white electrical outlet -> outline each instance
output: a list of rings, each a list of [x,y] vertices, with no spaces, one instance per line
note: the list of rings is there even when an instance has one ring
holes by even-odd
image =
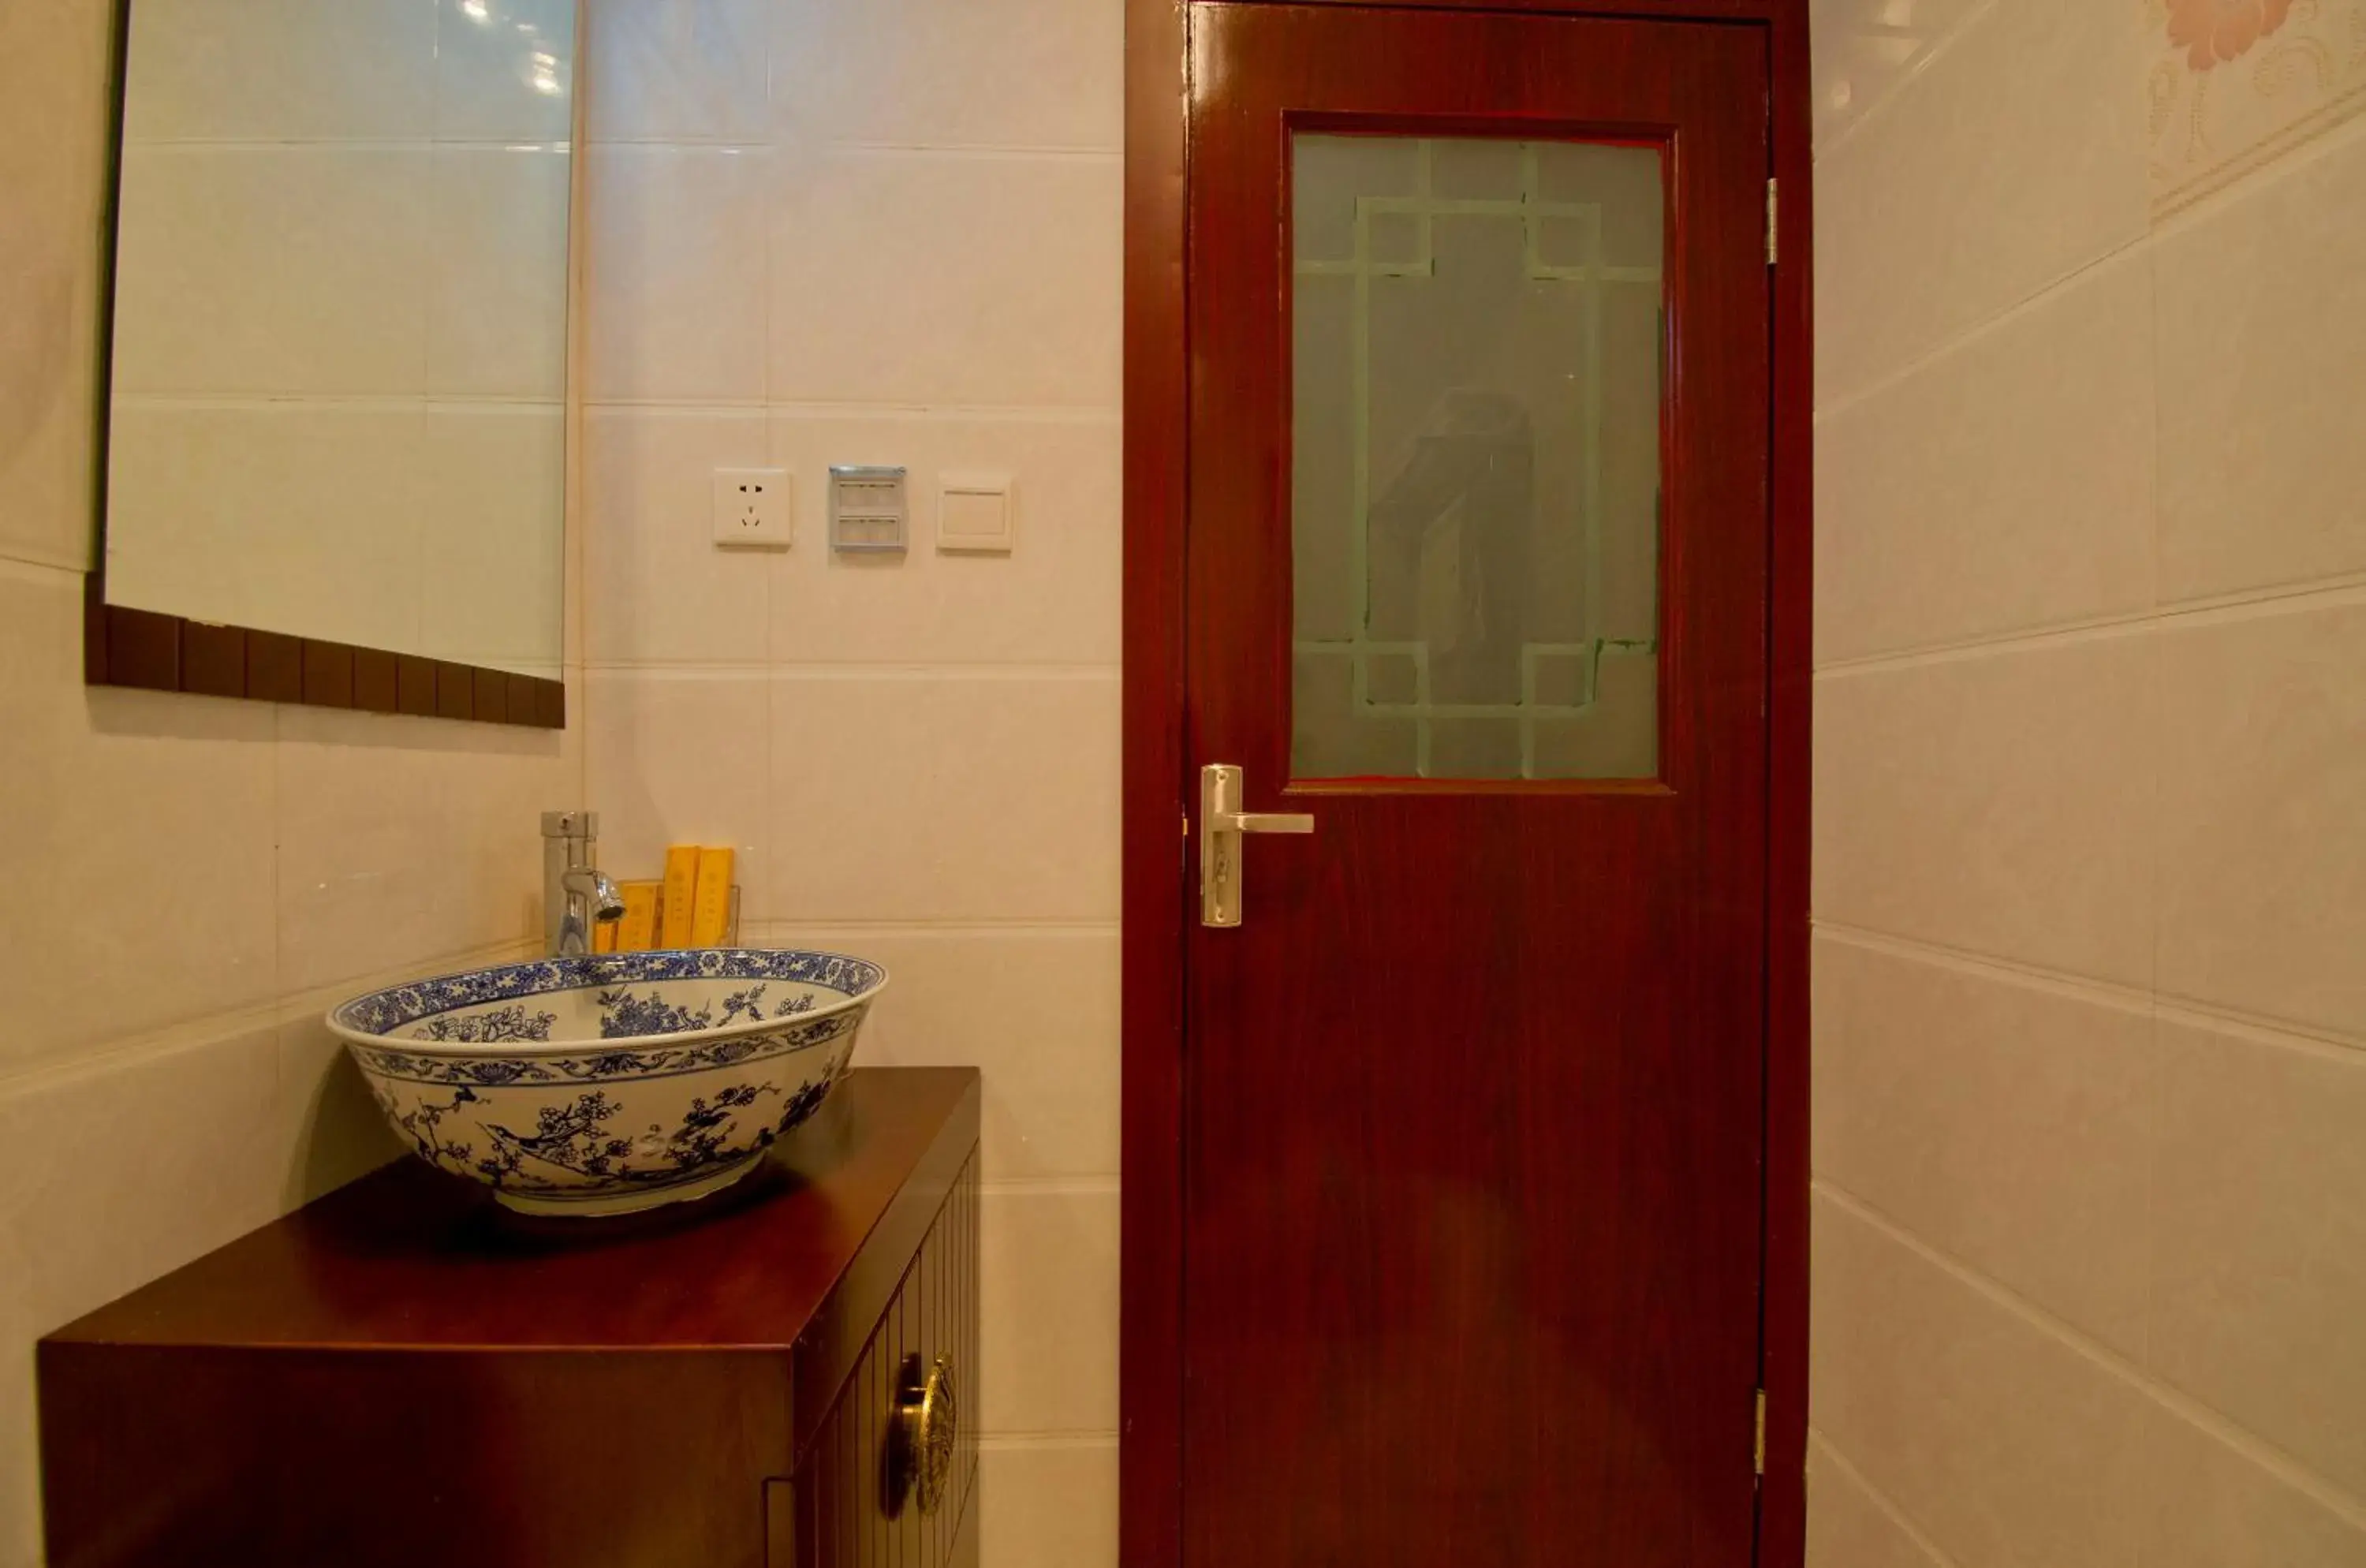
[[[793,542],[793,502],[789,474],[781,468],[719,468],[713,471],[713,536],[717,547],[787,549]]]

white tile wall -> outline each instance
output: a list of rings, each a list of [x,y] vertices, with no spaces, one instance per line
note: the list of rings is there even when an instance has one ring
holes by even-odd
[[[2366,1563],[2366,1453],[2358,1425],[2366,1133],[2366,837],[2356,805],[2366,786],[2366,535],[2352,471],[2366,393],[2358,261],[2366,254],[2366,136],[2323,116],[2225,192],[2164,218],[2146,157],[2183,134],[2146,107],[2242,93],[2250,57],[2195,81],[2162,5],[2008,0],[1934,6],[1824,0],[1818,6],[1820,355],[1815,901],[1815,1342],[1809,1561],[1819,1568],[1998,1568],[2019,1563],[2237,1568]]]
[[[738,843],[751,935],[872,953],[896,975],[862,1049],[873,1064],[976,1064],[986,1070],[983,1414],[988,1562],[1022,1568],[1106,1568],[1114,1562],[1118,1198],[1117,848],[1121,6],[1109,0],[594,0],[590,12],[588,545],[589,778],[611,871],[652,875],[667,841]],[[901,559],[835,558],[827,549],[826,470],[833,463],[897,463],[909,468],[913,548]],[[711,470],[760,464],[790,470],[796,542],[785,555],[719,553],[709,541]],[[947,471],[1004,473],[1015,480],[1020,543],[1010,557],[945,557],[933,550],[937,477]]]
[[[374,982],[515,953],[538,931],[539,808],[580,801],[583,768],[576,737],[83,686],[80,605],[94,524],[95,330],[109,107],[108,6],[91,0],[30,0],[0,7],[0,876],[13,891],[0,966],[10,1021],[0,1032],[0,1568],[36,1568],[40,1559],[31,1346],[34,1337],[367,1168],[395,1152],[381,1121],[318,1015],[332,1002]],[[353,133],[411,106],[434,83],[371,67],[272,102],[228,73],[185,79],[208,90],[176,107],[226,136],[339,121]],[[366,25],[365,6],[288,0],[241,12],[268,24],[262,38],[223,41],[224,65],[310,29]],[[194,20],[197,8],[141,0],[161,25]],[[400,9],[433,22],[434,0]]]

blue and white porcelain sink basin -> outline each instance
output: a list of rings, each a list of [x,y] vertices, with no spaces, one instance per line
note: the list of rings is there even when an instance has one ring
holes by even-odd
[[[605,1214],[633,1212],[714,1192],[752,1171],[773,1142],[815,1113],[845,1069],[864,1017],[888,978],[881,965],[846,955],[790,950],[707,949],[552,958],[418,981],[362,996],[330,1011],[328,1025],[345,1041],[385,1114],[419,1156],[443,1170],[487,1183],[508,1207],[533,1213]]]

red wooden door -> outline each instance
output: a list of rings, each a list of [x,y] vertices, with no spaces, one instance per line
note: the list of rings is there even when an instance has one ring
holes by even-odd
[[[1313,833],[1233,841],[1241,923],[1186,928],[1181,1515],[1187,1568],[1460,1568],[1464,1564],[1741,1565],[1752,1556],[1761,1266],[1767,864],[1768,391],[1767,60],[1760,28],[1461,11],[1203,4],[1191,17],[1187,764],[1238,764],[1248,809],[1311,815]]]

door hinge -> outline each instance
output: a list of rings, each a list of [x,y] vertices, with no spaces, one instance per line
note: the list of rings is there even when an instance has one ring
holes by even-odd
[[[1765,1472],[1766,1436],[1766,1395],[1763,1389],[1755,1392],[1754,1417],[1753,1474],[1762,1478]]]
[[[1766,189],[1766,260],[1770,266],[1777,265],[1779,258],[1779,192],[1777,180],[1769,178]]]

